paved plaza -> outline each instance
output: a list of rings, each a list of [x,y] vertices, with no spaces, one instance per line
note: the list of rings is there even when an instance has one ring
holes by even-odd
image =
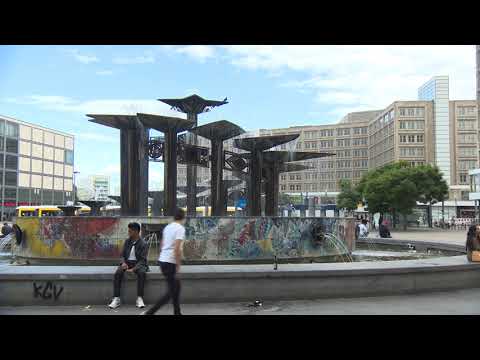
[[[480,308],[479,303],[480,289],[475,289],[412,295],[354,298],[344,299],[346,298],[298,301],[264,302],[262,306],[254,307],[247,303],[186,304],[182,306],[183,315],[435,315],[467,315],[480,314]],[[0,315],[139,315],[143,310],[136,308],[132,305],[125,305],[115,310],[108,309],[107,306],[87,306],[68,306],[0,307]],[[159,310],[158,315],[169,315],[173,312],[170,304]]]

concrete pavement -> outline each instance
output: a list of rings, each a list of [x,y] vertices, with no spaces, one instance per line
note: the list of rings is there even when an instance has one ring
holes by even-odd
[[[250,307],[248,303],[182,304],[182,311],[184,315],[438,315],[467,315],[480,314],[480,288],[472,289],[411,295],[373,297],[286,301],[265,301],[261,307]],[[107,306],[45,306],[23,307],[0,307],[0,315],[139,315],[143,310],[137,309],[131,305],[125,305],[115,310],[108,309]],[[158,315],[169,315],[173,313],[172,306],[168,304],[158,312]]]

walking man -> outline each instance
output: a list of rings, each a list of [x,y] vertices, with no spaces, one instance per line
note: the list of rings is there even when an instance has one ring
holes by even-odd
[[[179,302],[180,288],[180,281],[175,277],[180,271],[182,243],[185,237],[185,230],[184,226],[185,222],[185,213],[183,209],[177,209],[174,216],[174,222],[166,226],[163,231],[161,250],[159,260],[159,265],[161,270],[167,281],[168,290],[166,294],[157,301],[158,302],[143,314],[145,315],[153,315],[157,312],[159,308],[167,303],[172,299],[174,310],[174,315],[181,315]]]
[[[108,306],[113,309],[114,309],[120,306],[120,290],[123,277],[125,272],[134,273],[137,275],[137,296],[136,305],[139,309],[145,307],[143,299],[144,293],[144,286],[147,270],[148,272],[147,256],[148,248],[146,243],[140,236],[140,225],[135,222],[128,224],[128,232],[129,238],[125,241],[122,253],[122,261],[120,265],[117,269],[114,276],[114,297],[112,301]]]

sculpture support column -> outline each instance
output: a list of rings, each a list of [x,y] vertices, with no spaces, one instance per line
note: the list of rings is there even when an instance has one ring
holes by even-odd
[[[274,163],[265,168],[267,173],[266,175],[267,181],[265,187],[265,216],[278,216],[278,205],[279,183],[279,167],[277,163]]]
[[[121,158],[121,197],[122,215],[127,216],[146,216],[148,209],[148,155],[146,151],[146,143],[148,138],[149,128],[144,128],[142,124],[138,122],[134,128],[121,129],[121,140],[120,144]]]
[[[262,170],[262,152],[258,150],[252,151],[251,161],[249,166],[250,178],[250,184],[248,194],[248,201],[247,205],[248,211],[248,216],[261,216],[261,192]]]
[[[197,197],[197,166],[193,164],[187,164],[187,180],[186,184],[187,188],[187,212],[188,216],[192,217],[196,217]],[[197,146],[197,135],[193,133],[189,132],[187,136],[187,144],[193,145]],[[196,113],[187,113],[187,119],[194,122],[196,128],[198,121],[198,117]]]
[[[164,216],[173,216],[177,206],[177,151],[176,153],[177,145],[177,134],[175,129],[170,129],[164,133],[165,138],[164,161]]]
[[[224,185],[223,180],[223,167],[224,163],[223,140],[211,140],[211,152],[212,156],[211,163],[211,196],[212,216],[226,216],[226,202]]]

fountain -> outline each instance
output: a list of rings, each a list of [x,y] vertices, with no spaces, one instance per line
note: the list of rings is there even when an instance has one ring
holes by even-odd
[[[48,261],[69,263],[106,264],[115,263],[126,235],[127,223],[135,221],[141,224],[143,235],[150,239],[158,239],[164,226],[169,222],[177,206],[177,192],[186,192],[188,213],[192,213],[193,196],[210,188],[212,216],[199,217],[189,216],[186,225],[186,239],[184,243],[185,263],[220,263],[271,262],[276,257],[279,262],[312,260],[325,261],[351,252],[354,248],[354,223],[352,218],[299,218],[277,217],[279,173],[310,168],[295,162],[332,155],[327,153],[272,151],[272,147],[293,142],[300,134],[272,136],[235,138],[245,131],[229,121],[222,120],[196,127],[196,115],[206,109],[226,103],[205,100],[195,95],[184,99],[168,99],[162,100],[188,114],[188,119],[141,113],[134,115],[120,115],[98,114],[88,115],[89,121],[119,129],[121,140],[121,196],[112,198],[121,202],[121,216],[113,217],[108,216],[31,218],[18,218],[17,223],[25,232],[26,236],[16,249],[17,256],[28,258],[31,263]],[[191,168],[198,166],[211,167],[211,186],[199,186],[188,177],[196,171],[188,173],[186,187],[177,186],[177,163],[185,164]],[[237,186],[244,181],[247,185],[244,190],[234,190],[235,196],[246,191],[247,217],[226,216],[228,189]],[[164,161],[164,191],[148,192],[148,161]],[[211,150],[183,141],[186,130],[193,136],[201,136],[211,140]],[[247,153],[235,153],[223,149],[223,141],[234,138],[234,146]],[[103,203],[84,201],[96,216]],[[231,171],[239,180],[223,180],[223,170]],[[158,246],[154,245],[149,254],[151,262],[158,258]],[[165,137],[149,137],[150,128],[162,132]],[[265,210],[266,216],[262,217],[261,193],[266,193]],[[147,216],[148,197],[153,198],[152,216]],[[323,234],[330,234],[338,240],[333,247]]]

